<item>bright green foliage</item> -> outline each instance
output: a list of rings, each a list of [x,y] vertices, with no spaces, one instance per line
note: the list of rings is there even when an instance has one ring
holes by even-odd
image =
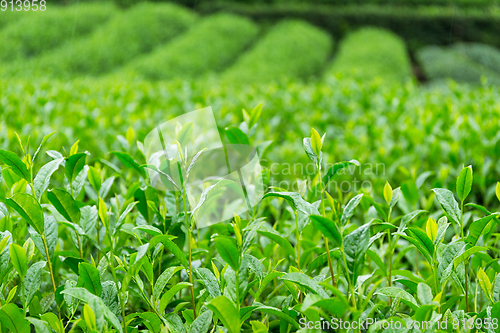
[[[437,320],[444,311],[451,320],[472,320],[479,315],[490,320],[497,319],[500,302],[498,252],[498,213],[490,213],[474,184],[482,177],[474,175],[472,166],[454,169],[454,175],[434,176],[424,172],[413,179],[409,172],[403,180],[373,182],[374,187],[340,193],[326,186],[339,178],[355,175],[340,173],[363,167],[357,160],[333,162],[331,158],[329,136],[308,128],[304,140],[298,140],[297,153],[314,163],[313,173],[303,175],[305,184],[298,192],[269,188],[259,205],[241,216],[235,215],[230,223],[221,223],[198,229],[194,222],[202,202],[211,200],[219,194],[207,186],[199,200],[187,198],[182,184],[181,191],[167,193],[153,188],[142,167],[146,163],[141,144],[131,144],[124,138],[121,149],[93,160],[92,152],[78,153],[85,145],[85,140],[73,142],[59,150],[48,150],[50,135],[29,146],[23,136],[16,137],[17,153],[2,149],[0,216],[0,283],[3,287],[0,311],[1,332],[29,332],[32,325],[38,332],[64,332],[64,326],[88,332],[179,332],[206,333],[223,329],[232,333],[249,332],[252,326],[256,332],[297,332],[303,320],[336,319],[355,321],[362,317],[382,320],[396,320],[402,316],[418,321]],[[261,122],[267,111],[257,107],[249,114],[245,111],[243,124],[232,123],[248,141],[258,145],[260,137],[248,130],[248,123],[256,132],[265,127]],[[176,139],[184,143],[190,126],[180,129]],[[492,211],[498,211],[497,201],[487,207]],[[41,155],[35,161],[33,145]],[[489,186],[492,196],[495,189],[493,181]]]
[[[330,36],[325,32],[303,21],[287,20],[278,23],[260,40],[231,67],[223,74],[223,80],[231,82],[264,82],[284,78],[295,78],[304,79],[318,73],[322,68],[332,49],[332,41]]]
[[[488,45],[476,43],[460,43],[447,47],[429,46],[421,49],[416,53],[416,57],[422,68],[427,78],[432,80],[450,78],[458,82],[473,83],[477,84],[481,82],[481,78],[485,77],[488,83],[495,84],[500,84],[500,50]]]
[[[245,18],[227,14],[217,14],[203,19],[187,32],[164,46],[158,48],[152,53],[139,58],[130,64],[130,68],[146,78],[150,79],[193,78],[211,72],[219,72],[232,63],[257,36],[258,28],[256,24]]]
[[[52,72],[57,75],[86,74],[97,75],[107,72],[123,64],[140,55],[151,51],[160,45],[169,41],[183,32],[195,22],[197,16],[187,9],[171,4],[160,4],[144,3],[139,4],[116,16],[109,22],[98,29],[91,35],[64,45],[40,58],[34,64],[43,72]]]
[[[136,140],[142,140],[149,129],[165,120],[165,109],[170,117],[181,114],[185,109],[177,94],[165,94],[164,91],[184,91],[182,100],[194,108],[210,94],[210,102],[217,113],[221,128],[234,126],[234,122],[244,120],[241,111],[232,113],[228,111],[246,109],[258,101],[270,101],[262,112],[255,138],[263,142],[270,140],[280,144],[274,144],[263,150],[266,167],[277,161],[272,170],[278,179],[295,180],[304,176],[300,168],[287,167],[283,163],[293,156],[293,163],[308,163],[309,159],[306,154],[297,154],[303,151],[303,138],[311,136],[311,126],[321,133],[336,139],[324,144],[324,154],[348,161],[355,157],[361,165],[359,169],[375,187],[380,187],[380,196],[387,180],[395,190],[399,183],[410,205],[415,205],[415,191],[422,186],[431,189],[421,181],[428,179],[436,180],[436,187],[456,189],[456,182],[447,180],[448,175],[458,176],[461,169],[456,161],[474,161],[474,184],[467,200],[474,200],[474,193],[484,186],[486,203],[495,202],[495,186],[500,174],[492,161],[500,158],[500,150],[495,138],[500,120],[500,111],[497,99],[500,89],[494,86],[476,88],[451,84],[446,89],[430,90],[412,84],[390,87],[374,82],[368,86],[347,80],[331,83],[278,85],[271,89],[266,85],[257,84],[239,88],[202,81],[187,86],[181,82],[136,82],[118,83],[107,80],[92,81],[82,80],[67,82],[40,80],[25,81],[13,80],[0,80],[0,120],[8,125],[0,134],[4,146],[19,152],[15,131],[25,138],[31,136],[31,146],[35,146],[45,134],[64,127],[65,131],[58,131],[47,144],[48,149],[70,148],[79,138],[80,153],[87,150],[92,153],[87,159],[103,158],[108,161],[115,158],[109,152],[126,150],[132,146],[124,136],[131,125],[136,130]],[[338,183],[350,175],[355,166],[354,162],[340,170],[330,182],[330,189],[336,192]],[[341,164],[323,169],[322,176],[325,182]],[[39,154],[38,161],[50,161],[45,154]],[[102,174],[102,184],[112,174]],[[4,178],[10,183],[9,172],[4,172]],[[25,126],[25,119],[30,119],[30,126]],[[398,119],[398,126],[393,126],[394,119]],[[60,177],[57,170],[52,177]],[[225,105],[220,110],[215,105]]]
[[[393,81],[397,82],[404,81],[412,76],[411,64],[407,50],[404,42],[400,37],[389,31],[377,28],[364,28],[350,34],[341,41],[338,53],[334,56],[333,65],[328,73],[341,77],[351,77],[363,81],[368,81],[378,78],[388,81]]]
[[[4,29],[0,31],[0,59],[2,62],[7,61],[18,60],[38,55],[60,45],[65,41],[74,39],[89,33],[97,28],[113,16],[117,11],[115,7],[108,3],[103,4],[89,3],[66,7],[52,7],[43,12],[39,11],[22,14],[22,18],[9,25]],[[19,15],[19,13],[2,12],[1,16],[12,16]]]
[[[0,17],[0,28],[3,28],[9,24],[11,24],[18,21],[26,16],[26,14],[34,13],[36,12],[31,11],[27,12],[21,11],[4,11]]]

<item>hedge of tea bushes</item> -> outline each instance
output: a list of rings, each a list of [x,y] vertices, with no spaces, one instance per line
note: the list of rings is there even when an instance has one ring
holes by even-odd
[[[10,24],[19,20],[23,17],[25,16],[26,12],[22,11],[19,12],[15,11],[5,10],[0,17],[0,30],[9,24]],[[10,8],[11,4],[8,4],[8,8]],[[32,12],[28,12],[26,13],[30,13]]]
[[[166,3],[161,4],[147,3],[142,3],[123,12],[89,36],[64,45],[38,59],[28,66],[36,66],[41,73],[64,76],[79,75],[99,75],[110,71],[145,53],[151,52],[155,48],[162,44],[167,42],[184,32],[196,22],[198,16],[184,7]]]
[[[302,21],[294,20],[285,20],[277,24],[247,52],[242,55],[235,64],[222,74],[222,80],[229,83],[264,82],[283,78],[300,79],[305,79],[320,72],[332,51],[333,41],[327,33],[316,27]]]
[[[0,60],[4,61],[20,60],[26,58],[34,57],[52,49],[62,44],[67,41],[74,42],[74,40],[89,33],[98,28],[117,13],[117,9],[110,3],[87,3],[65,7],[52,6],[49,2],[45,11],[29,12],[1,12],[1,16],[11,17],[19,15],[20,17],[0,31]]]
[[[500,169],[495,161],[500,158],[500,141],[497,134],[500,117],[499,88],[495,86],[470,86],[451,83],[430,89],[411,82],[389,86],[379,81],[364,83],[348,79],[339,80],[334,77],[326,80],[306,84],[296,81],[262,84],[258,83],[239,87],[223,84],[212,79],[193,82],[177,81],[168,82],[118,81],[107,79],[81,79],[69,81],[0,79],[0,147],[16,149],[17,141],[14,131],[38,141],[46,133],[57,131],[47,148],[67,147],[79,139],[81,149],[91,151],[90,159],[110,158],[108,152],[120,150],[143,138],[154,126],[185,112],[212,105],[220,129],[242,120],[241,109],[260,102],[264,103],[260,131],[255,133],[255,140],[262,145],[264,165],[270,168],[277,179],[292,182],[308,173],[306,169],[294,168],[295,164],[307,163],[307,157],[295,153],[301,146],[301,137],[310,132],[310,124],[335,139],[327,143],[326,160],[348,160],[357,157],[367,174],[357,178],[371,181],[375,185],[386,180],[396,183],[418,175],[421,171],[431,171],[436,186],[446,186],[447,175],[456,173],[457,163],[473,163],[475,188],[482,193],[480,201],[489,201],[494,193],[489,186],[500,178]],[[125,135],[130,127],[137,133],[134,141],[128,142]],[[369,164],[375,166],[381,162],[384,166],[377,172],[369,172]]]
[[[339,49],[334,58],[331,68],[327,73],[344,77],[350,76],[360,80],[372,80],[376,78],[380,78],[384,80],[396,82],[403,82],[407,80],[411,77],[411,62],[404,42],[401,38],[389,31],[377,28],[364,28],[350,34],[340,42]]]
[[[450,78],[456,81],[476,84],[481,83],[483,76],[489,83],[496,84],[500,84],[500,50],[494,47],[488,45],[476,43],[461,43],[446,47],[430,46],[423,48],[417,52],[416,58],[421,66],[426,77],[431,80]]]
[[[247,18],[222,13],[209,16],[200,20],[188,31],[171,42],[157,48],[151,53],[135,59],[125,70],[130,69],[147,79],[167,79],[176,78],[191,79],[209,73],[220,72],[234,62],[256,38],[260,28]]]

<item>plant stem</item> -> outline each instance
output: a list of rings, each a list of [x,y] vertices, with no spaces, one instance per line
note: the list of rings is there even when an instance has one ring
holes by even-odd
[[[44,246],[45,251],[47,260],[52,283],[53,287],[54,295],[55,295],[57,288],[55,282],[54,274],[52,266],[51,260],[48,249],[46,238],[44,232],[42,235],[42,239]],[[56,302],[58,314],[59,319],[61,319],[59,304],[58,306]]]
[[[393,250],[391,236],[391,230],[390,228],[387,230],[388,238],[389,253],[388,258],[389,263],[388,282],[388,286],[391,287],[392,283],[392,275],[393,255]],[[390,223],[390,219],[392,211],[392,208],[389,208],[388,219],[387,217],[387,222]]]
[[[191,298],[192,302],[194,319],[196,319],[196,307],[194,293],[194,286],[192,272],[192,258],[191,239],[191,231],[192,230],[188,229],[188,238],[189,264],[189,278],[191,286],[190,288],[191,290]]]
[[[96,228],[97,232],[97,242],[98,246],[97,251],[97,260],[99,263],[100,259],[101,252],[100,249],[101,248],[100,235],[101,223],[100,219],[97,219],[97,224]],[[98,210],[99,210],[99,200],[98,198],[96,205]]]
[[[55,293],[57,288],[55,282],[53,270],[52,265],[50,258],[47,244],[45,235],[43,234],[42,233],[42,238],[44,246],[48,264],[49,269],[54,292]]]
[[[391,236],[391,230],[389,227],[387,230],[388,239],[388,243],[389,249],[388,253],[389,269],[387,278],[388,280],[388,286],[391,287],[392,285],[392,275],[393,255],[393,250]],[[388,214],[387,222],[390,223],[390,219],[392,211],[392,209],[390,206]],[[389,297],[389,305],[392,305],[392,297]]]
[[[343,247],[341,249],[341,253],[343,258],[345,273],[348,283],[349,288],[352,296],[352,302],[355,309],[357,308],[355,296],[355,292],[354,287],[351,282],[351,281],[348,268],[347,266],[347,262],[345,254]],[[349,292],[347,294],[347,300],[350,297]]]
[[[324,196],[325,188],[321,175],[321,168],[318,162],[317,167],[319,180],[321,184],[321,191],[320,196],[322,212],[322,216],[326,218],[326,213],[324,201]],[[330,252],[329,250],[328,239],[323,235],[327,256],[327,258],[329,266],[329,270],[331,275],[332,285],[336,286],[335,278],[334,275],[332,262]]]
[[[329,240],[325,237],[327,236],[323,236],[324,241],[326,250],[327,252],[327,257],[329,266],[329,270],[331,275],[332,285],[336,287],[336,283],[334,275],[332,263],[330,253],[328,241]]]
[[[465,282],[465,295],[466,307],[466,311],[469,312],[468,290],[468,276],[467,272],[468,268],[468,262],[467,257],[464,261]],[[461,215],[460,219],[461,227],[461,236],[463,241],[465,241],[464,232],[464,223],[463,219],[464,207],[464,202],[465,201],[461,200]]]
[[[83,255],[81,242],[80,237],[78,233],[78,232],[75,231],[76,236],[78,241],[78,247],[81,260],[82,258],[83,260]]]
[[[182,197],[184,212],[185,219],[185,223],[188,233],[188,251],[189,257],[188,255],[189,270],[188,274],[190,283],[191,285],[190,290],[191,288],[191,298],[193,309],[193,313],[195,320],[196,318],[196,306],[194,292],[194,286],[192,272],[192,257],[191,240],[192,234],[191,227],[189,223],[187,212],[186,193],[185,189],[184,187]]]
[[[25,300],[25,291],[24,280],[25,279],[21,278],[21,286],[22,296],[21,296],[23,311],[23,315],[27,314],[26,313]]]
[[[297,267],[300,272],[300,235],[298,221],[298,215],[296,211],[294,212],[295,214],[296,229],[297,247],[296,253],[297,257]]]
[[[118,281],[115,270],[114,265],[114,248],[113,244],[109,230],[107,230],[108,236],[109,234],[110,246],[111,257],[110,259],[111,265],[110,265],[113,278],[116,285],[117,290],[119,293],[120,305],[121,307],[123,328],[124,332],[127,332],[126,325],[125,308],[123,291],[119,289]]]
[[[236,295],[236,302],[238,313],[240,312],[240,298],[239,281],[239,271],[235,271],[235,275],[236,291],[235,289]]]

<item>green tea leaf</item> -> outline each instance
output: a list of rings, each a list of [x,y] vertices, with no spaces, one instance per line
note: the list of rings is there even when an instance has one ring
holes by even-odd
[[[273,229],[266,226],[267,225],[262,225],[259,230],[257,230],[258,233],[269,238],[283,248],[291,257],[295,259],[296,257],[296,253],[293,247],[288,240],[284,238],[277,232]]]
[[[328,259],[327,253],[326,252],[321,254],[313,260],[307,265],[307,274],[309,274],[315,269],[322,266],[323,264],[327,263]],[[340,257],[340,250],[338,249],[334,249],[330,250],[330,257],[332,258],[339,259]]]
[[[186,174],[186,178],[189,178],[190,172],[194,166],[195,166],[196,162],[201,155],[206,149],[207,148],[205,148],[200,151],[193,157],[191,162],[188,168],[187,169]]]
[[[203,283],[208,293],[214,298],[215,298],[221,295],[221,292],[219,284],[214,274],[209,269],[205,268],[198,268],[194,270],[196,275]]]
[[[399,288],[395,287],[384,287],[375,292],[375,294],[382,295],[389,297],[395,298],[399,296],[400,295],[402,301],[413,309],[417,310],[418,306],[417,303],[415,299],[412,295],[405,291]]]
[[[293,192],[271,192],[264,195],[263,199],[271,197],[276,197],[281,198],[286,200],[298,214],[298,219],[299,233],[301,233],[303,229],[307,224],[309,220],[309,215],[320,215],[320,214],[316,207],[306,201],[301,197],[299,193]]]
[[[392,188],[389,183],[390,182],[386,182],[383,192],[384,198],[386,200],[387,204],[390,204],[391,200],[392,200],[393,192]]]
[[[177,134],[176,132],[176,139],[180,144],[183,148],[189,143],[192,137],[194,125],[194,122],[188,122],[184,124],[183,125],[181,129]]]
[[[281,280],[286,280],[305,288],[308,290],[317,294],[323,298],[328,298],[328,296],[324,290],[319,286],[319,284],[303,273],[296,272],[294,273],[288,273],[280,277]]]
[[[181,290],[187,288],[191,286],[191,284],[187,282],[180,282],[172,286],[172,288],[166,291],[161,298],[158,307],[160,313],[164,313],[166,307],[170,302],[175,295],[176,294]]]
[[[250,118],[248,122],[248,128],[250,129],[257,123],[261,116],[263,104],[261,103],[254,107],[250,113]]]
[[[225,296],[220,296],[213,299],[206,304],[207,307],[214,312],[224,325],[224,326],[228,331],[230,333],[240,333],[240,317],[238,312],[236,308],[232,302]]]
[[[316,165],[321,162],[321,155],[323,154],[317,155],[316,154],[312,146],[311,139],[312,138],[304,138],[303,141],[304,150],[311,161],[315,163]]]
[[[492,287],[491,283],[488,277],[481,267],[478,272],[478,278],[479,284],[484,293],[489,300],[493,302],[492,295],[491,296]]]
[[[406,230],[408,230],[410,235],[424,246],[428,252],[431,256],[434,252],[434,247],[433,243],[426,234],[425,232],[424,232],[420,229],[412,227],[411,227]]]
[[[34,154],[32,159],[33,163],[41,150],[42,146],[50,139],[50,137],[56,133],[56,131],[55,131],[48,134],[43,137],[41,142]]]
[[[438,201],[445,212],[455,223],[460,224],[461,219],[460,218],[460,209],[458,204],[454,197],[452,192],[446,189],[438,188],[433,189],[436,195]]]
[[[11,259],[12,264],[20,276],[23,281],[26,276],[27,272],[27,263],[26,256],[24,248],[14,243],[10,245],[9,251]]]
[[[40,200],[43,194],[47,189],[49,185],[51,176],[60,166],[63,162],[65,158],[58,158],[60,159],[55,159],[41,167],[39,171],[34,180],[34,184],[35,194],[36,198]]]
[[[456,267],[461,263],[466,260],[469,259],[472,254],[475,254],[479,252],[487,252],[488,250],[487,248],[479,246],[475,246],[468,248],[464,248],[459,252],[457,253],[453,259],[453,263],[454,267]]]
[[[174,267],[170,267],[164,270],[160,276],[157,279],[154,285],[154,298],[155,302],[159,299],[163,290],[167,284],[174,274],[183,269],[185,268],[180,266],[176,266]]]
[[[78,266],[79,277],[77,287],[83,287],[96,296],[100,296],[102,291],[102,284],[101,286],[99,271],[95,267],[90,264],[86,263],[80,263]]]
[[[402,237],[411,242],[424,256],[429,263],[432,263],[432,254],[434,250],[434,246],[432,242],[424,232],[419,229],[414,228],[410,228],[405,230],[406,235],[398,233],[395,233]]]
[[[370,234],[369,230],[370,226],[370,222],[360,227],[353,231],[344,238],[344,250],[346,258],[348,269],[354,277],[357,275],[357,271],[360,266],[364,260],[364,255],[369,247],[370,241]]]
[[[24,283],[25,296],[24,305],[27,308],[31,302],[31,301],[36,293],[40,288],[42,281],[42,276],[43,270],[46,265],[46,261],[40,261],[33,264],[27,271],[26,277]]]
[[[0,308],[0,322],[3,327],[7,328],[9,332],[16,333],[30,333],[31,331],[29,322],[25,318],[23,314],[21,309],[19,309],[13,302],[8,304],[4,305]]]
[[[345,226],[350,218],[354,215],[354,212],[356,208],[359,204],[363,196],[363,194],[359,194],[351,199],[347,204],[344,209],[341,218],[341,226]]]
[[[31,175],[25,164],[22,161],[15,153],[0,148],[0,159],[2,162],[10,167],[12,171],[22,178],[29,182],[31,181]]]
[[[237,247],[229,237],[220,236],[215,239],[215,244],[217,248],[219,254],[225,262],[229,264],[229,265],[233,270],[238,271],[240,264],[240,258],[239,251]]]
[[[69,182],[72,183],[73,181],[77,176],[83,169],[85,165],[87,153],[77,153],[67,158],[65,166],[65,174]]]
[[[70,288],[62,291],[61,294],[66,294],[79,299],[89,304],[93,300],[97,300],[97,302],[101,302],[104,317],[121,333],[123,332],[122,327],[118,319],[114,313],[108,308],[100,298],[94,295],[84,288]]]
[[[252,327],[252,333],[268,333],[268,330],[266,326],[262,323],[254,320],[255,321],[251,321],[250,323]]]
[[[324,217],[316,215],[311,215],[310,218],[312,221],[313,225],[316,229],[321,231],[325,236],[333,242],[336,247],[342,247],[342,236],[338,230],[337,227],[333,221]]]
[[[26,318],[35,328],[36,333],[52,333],[52,332],[47,322],[31,317],[28,317]]]
[[[225,128],[225,132],[226,136],[231,144],[239,144],[250,145],[250,142],[247,135],[240,129],[237,127],[232,126],[230,127]]]
[[[481,237],[486,229],[486,228],[489,223],[495,216],[496,215],[490,215],[483,218],[477,220],[473,222],[472,223],[469,227],[469,234],[467,238],[466,237],[466,242],[472,246],[476,245],[478,241],[479,237]]]
[[[150,247],[154,248],[158,243],[162,243],[168,251],[169,250],[174,255],[185,268],[188,268],[189,266],[185,253],[173,242],[172,243],[171,238],[173,236],[164,235],[159,235],[161,236],[156,236],[151,239],[150,242]]]
[[[458,197],[461,201],[464,201],[470,192],[471,190],[473,178],[472,166],[469,165],[468,167],[464,167],[461,171],[457,179],[456,186],[457,193]]]
[[[62,189],[52,189],[47,192],[47,196],[49,200],[59,213],[67,220],[73,223],[78,224],[80,221],[81,212],[76,202],[73,198],[70,193]]]
[[[321,137],[317,131],[313,128],[311,128],[311,146],[316,156],[319,156],[320,155],[322,146]]]
[[[431,239],[434,243],[437,237],[438,230],[438,226],[434,218],[432,217],[428,219],[426,225],[426,232],[427,236]]]
[[[143,312],[138,315],[145,321],[143,322],[150,332],[156,333],[160,333],[161,331],[162,326],[162,322],[156,313],[147,312]]]
[[[37,200],[32,196],[28,194],[24,193],[16,193],[10,198],[6,199],[6,204],[15,209],[27,222],[31,226],[41,235],[44,231],[44,221],[43,212],[41,207]]]
[[[146,177],[146,173],[144,169],[145,168],[142,168],[140,164],[135,161],[129,154],[122,152],[110,152],[116,157],[117,157],[120,162],[127,168],[132,169],[138,172],[142,177]]]
[[[207,333],[210,328],[212,321],[212,311],[205,311],[205,312],[195,319],[191,325],[191,328],[190,333]]]
[[[271,314],[276,316],[282,320],[288,322],[286,323],[291,324],[294,329],[299,329],[300,327],[298,323],[292,318],[281,310],[277,308],[263,305],[258,307],[253,311],[259,311]]]
[[[433,300],[432,290],[427,284],[423,283],[419,283],[417,289],[417,295],[419,300],[422,305],[431,304],[432,304]]]
[[[327,184],[332,180],[343,170],[353,165],[358,166],[361,164],[358,161],[353,159],[353,160],[335,163],[334,165],[330,167],[323,177],[322,180],[324,184]]]
[[[102,183],[102,179],[99,172],[95,167],[89,167],[88,174],[87,176],[89,181],[91,185],[97,193],[99,193]]]

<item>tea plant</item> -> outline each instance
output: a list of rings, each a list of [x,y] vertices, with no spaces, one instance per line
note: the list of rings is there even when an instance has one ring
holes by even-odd
[[[0,324],[3,332],[140,332],[264,332],[317,331],[329,323],[334,330],[358,332],[376,320],[379,326],[371,325],[370,331],[381,331],[390,323],[403,331],[411,331],[409,326],[429,322],[432,328],[415,331],[497,332],[500,313],[500,285],[498,257],[498,213],[469,200],[473,182],[473,166],[463,167],[453,189],[434,188],[432,192],[422,191],[423,183],[428,182],[429,174],[421,174],[417,180],[395,188],[389,184],[359,193],[331,193],[329,184],[342,174],[361,165],[357,160],[338,162],[327,168],[324,151],[330,138],[312,129],[311,136],[302,140],[305,154],[315,166],[315,174],[300,182],[297,193],[271,186],[258,206],[228,222],[197,229],[194,219],[198,207],[216,193],[207,187],[199,202],[189,200],[184,183],[176,184],[177,192],[162,192],[152,187],[146,171],[148,167],[140,142],[126,151],[110,153],[110,158],[88,163],[89,153],[80,151],[78,142],[68,149],[44,151],[52,160],[42,165],[39,161],[52,134],[45,136],[35,150],[30,147],[31,140],[18,138],[20,154],[1,149],[2,189],[5,199],[0,205],[0,271],[1,291]],[[255,134],[262,112],[260,105],[249,112],[245,111],[243,125],[225,129],[228,141],[257,144]],[[190,161],[179,155],[181,175],[187,176],[197,157]],[[180,130],[177,135],[179,143],[188,132]],[[269,169],[262,174],[267,185],[269,180]],[[413,203],[408,200],[407,191],[417,198]],[[496,194],[500,200],[500,186],[498,182]]]

